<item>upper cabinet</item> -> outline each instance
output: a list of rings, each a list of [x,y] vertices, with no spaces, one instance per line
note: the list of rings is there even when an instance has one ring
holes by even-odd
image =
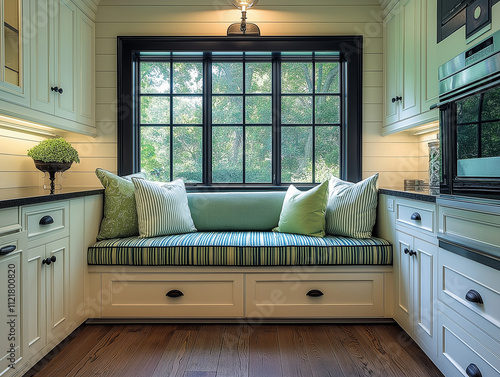
[[[21,100],[3,97],[4,87],[0,87],[0,98],[6,102],[0,101],[0,113],[70,131],[91,135],[95,135],[95,81],[94,66],[95,24],[90,16],[94,16],[93,11],[89,10],[85,2],[78,0],[30,0],[22,3],[18,10],[26,15],[29,27],[22,41],[28,44],[27,53],[28,58],[19,55],[30,62],[25,67],[24,81],[25,95]],[[2,57],[7,58],[7,54],[2,52]],[[6,3],[13,0],[2,0]]]
[[[29,104],[29,73],[27,69],[29,60],[29,52],[28,45],[25,43],[26,21],[25,13],[23,11],[26,7],[27,1],[19,0],[0,0],[0,18],[2,21],[3,28],[0,28],[0,58],[1,62],[0,79],[0,100],[13,101],[22,104]]]
[[[437,103],[438,82],[437,77],[438,66],[436,61],[437,57],[433,54],[436,49],[436,0],[395,0],[384,3],[384,80],[384,122],[381,134],[389,134],[433,121],[438,120],[438,109],[429,110],[431,105]]]

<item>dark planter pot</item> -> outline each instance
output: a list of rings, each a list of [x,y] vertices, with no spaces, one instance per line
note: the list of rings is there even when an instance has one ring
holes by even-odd
[[[49,174],[49,178],[51,182],[50,187],[50,194],[54,194],[55,190],[55,185],[54,181],[56,172],[63,172],[67,170],[72,166],[72,162],[45,162],[38,160],[34,160],[35,167],[41,171]]]

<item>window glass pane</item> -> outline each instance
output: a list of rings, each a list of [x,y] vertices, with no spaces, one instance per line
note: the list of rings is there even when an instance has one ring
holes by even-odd
[[[212,127],[212,178],[214,183],[239,183],[243,182],[243,127]]]
[[[464,159],[475,158],[479,157],[478,154],[478,146],[477,129],[477,125],[473,124],[471,125],[463,125],[457,127],[457,159]]]
[[[283,124],[312,124],[312,96],[283,96],[282,99],[281,120]]]
[[[181,63],[173,63],[173,89],[174,93],[186,93],[201,94],[203,91],[203,72],[202,63],[186,62]]]
[[[489,120],[500,120],[500,88],[495,88],[484,93],[483,103],[482,108],[482,121]]]
[[[245,89],[246,93],[271,93],[272,89],[272,67],[271,63],[246,63],[245,76]]]
[[[482,153],[481,157],[496,157],[500,156],[500,122],[493,122],[493,123],[482,124]]]
[[[283,127],[281,133],[281,161],[282,165],[281,170],[281,178],[282,182],[301,182],[308,183],[312,182],[312,127],[306,127],[298,126],[296,127]]]
[[[187,97],[173,97],[173,124],[202,124],[202,96],[189,96]]]
[[[338,177],[340,176],[340,127],[336,126],[318,126],[315,131],[315,181],[319,183],[329,179],[333,176]]]
[[[321,63],[323,62],[317,62],[315,67],[316,83],[316,93],[340,93],[339,63],[335,62]]]
[[[272,100],[271,96],[246,96],[246,102],[245,115],[247,124],[272,124]]]
[[[242,93],[243,83],[243,63],[212,63],[212,93],[218,93],[233,94]]]
[[[141,83],[140,81],[141,89],[141,93],[170,93],[170,62],[141,62],[140,67]]]
[[[304,62],[295,62],[293,63],[281,63],[282,79],[281,88],[283,93],[292,93],[296,94],[305,93],[313,93],[312,67],[313,67],[312,63]]]
[[[316,101],[315,113],[315,124],[325,124],[340,123],[340,96],[325,96],[321,95],[315,97]]]
[[[141,96],[141,124],[170,124],[170,97],[146,96]]]
[[[213,97],[212,104],[212,124],[243,124],[243,100],[241,96],[232,97],[226,96],[217,96]]]
[[[202,182],[202,127],[174,127],[173,132],[173,179],[181,179],[185,182],[190,183],[195,183]]]
[[[246,154],[245,166],[246,180],[247,183],[272,183],[272,130],[271,126],[250,126],[246,128],[246,146],[245,150]]]
[[[478,121],[479,113],[479,105],[480,95],[474,95],[476,96],[469,97],[463,100],[457,102],[457,122],[460,123],[474,122]]]
[[[141,127],[141,144],[140,148],[141,162],[141,170],[149,180],[166,182],[170,181],[170,127]]]

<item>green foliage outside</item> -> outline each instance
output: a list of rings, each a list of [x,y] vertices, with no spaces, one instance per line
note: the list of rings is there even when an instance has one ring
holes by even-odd
[[[46,162],[67,162],[65,163],[74,162],[79,163],[80,161],[77,151],[66,141],[62,138],[55,138],[51,139],[48,139],[41,142],[39,144],[28,150],[28,156],[35,160]]]
[[[277,135],[272,134],[272,66],[270,62],[213,62],[212,67],[212,103],[211,112],[212,158],[212,179],[214,183],[272,183],[272,144]],[[203,68],[202,63],[184,62],[172,62],[172,76],[170,62],[147,62],[140,65],[141,88],[141,136],[141,169],[149,179],[163,181],[180,178],[187,182],[202,182],[202,147],[203,115],[202,102]],[[283,62],[282,66],[281,129],[281,168],[282,182],[313,182],[319,182],[340,174],[340,94],[339,64],[335,62],[316,63],[314,73],[312,62]]]

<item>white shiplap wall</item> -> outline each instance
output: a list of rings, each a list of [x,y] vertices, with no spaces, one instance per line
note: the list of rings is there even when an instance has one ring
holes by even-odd
[[[380,132],[382,121],[383,52],[381,13],[379,0],[308,0],[307,4],[302,0],[261,0],[256,8],[249,10],[248,21],[258,23],[262,36],[309,35],[364,35],[363,112],[363,176],[365,177],[380,171],[380,187],[401,188],[405,178],[416,178],[419,174],[419,138],[403,134],[381,137]],[[228,0],[100,0],[96,17],[96,116],[98,136],[93,138],[67,134],[63,135],[81,152],[82,163],[73,167],[67,174],[66,184],[78,186],[93,186],[100,185],[93,172],[99,166],[116,172],[116,72],[117,68],[116,37],[128,35],[199,36],[225,36],[228,25],[239,21],[240,12],[229,4]],[[5,158],[0,150],[0,162]],[[4,174],[0,166],[0,176]]]

